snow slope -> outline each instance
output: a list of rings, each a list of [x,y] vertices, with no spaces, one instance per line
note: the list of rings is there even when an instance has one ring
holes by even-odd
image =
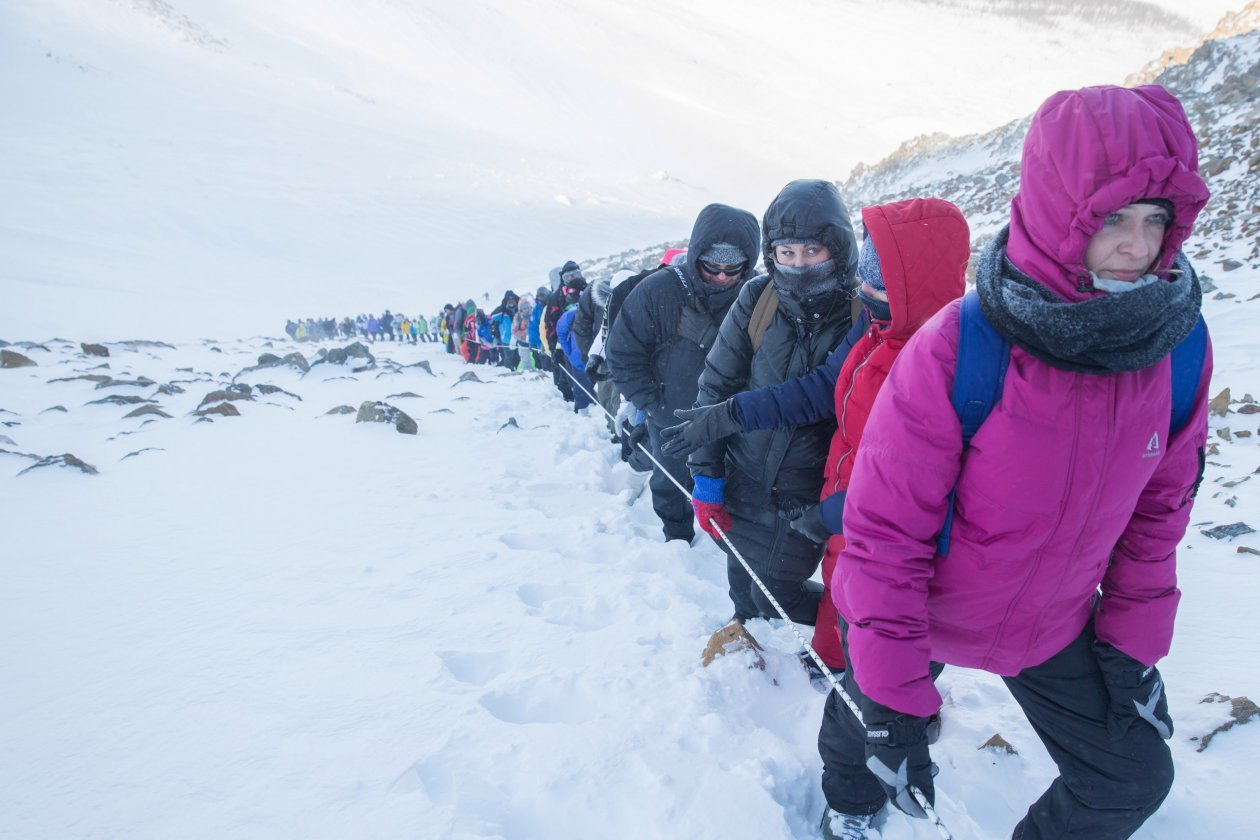
[[[729,614],[722,554],[712,545],[663,544],[647,496],[629,506],[631,480],[597,416],[573,415],[544,376],[467,367],[435,346],[374,345],[379,367],[356,373],[330,365],[238,373],[264,352],[314,354],[312,346],[252,339],[157,346],[111,344],[107,369],[66,341],[18,348],[39,366],[0,370],[0,504],[7,530],[0,572],[0,789],[0,836],[28,838],[614,838],[811,838],[823,806],[814,740],[824,701],[795,664],[796,640],[779,622],[750,625],[768,649],[766,674],[736,656],[700,667],[704,640]],[[1183,599],[1173,651],[1162,666],[1176,723],[1177,786],[1139,838],[1236,838],[1254,834],[1250,773],[1260,755],[1260,725],[1227,731],[1200,754],[1193,740],[1228,720],[1229,704],[1199,702],[1209,693],[1260,698],[1256,556],[1235,553],[1236,544],[1260,548],[1254,535],[1220,543],[1198,533],[1210,525],[1253,519],[1260,505],[1258,415],[1237,413],[1211,422],[1234,431],[1212,458],[1181,558]],[[998,679],[950,668],[942,677],[945,730],[935,750],[939,811],[956,838],[1003,838],[1053,775],[1052,765]],[[206,395],[234,381],[284,389],[233,403],[242,415],[202,422],[190,413]],[[416,437],[325,411],[383,398],[418,420]],[[1217,383],[1260,394],[1260,372],[1248,357],[1218,358]],[[1252,331],[1225,300],[1206,302],[1213,331],[1229,346]],[[16,475],[34,462],[18,454],[74,454],[100,469],[94,477],[54,466]],[[170,417],[122,418],[134,405],[87,404],[104,396],[153,396]],[[885,840],[936,837],[928,826],[892,814],[882,829]],[[97,388],[85,374],[156,383]],[[995,733],[1013,744],[1017,756],[979,748]]]
[[[827,4],[787,0],[770,11],[756,0],[703,0],[687,4],[613,0],[446,3],[435,0],[269,0],[11,0],[0,7],[0,251],[1,334],[45,336],[185,338],[273,331],[286,318],[339,316],[383,309],[429,312],[456,295],[536,286],[555,264],[684,237],[701,206],[718,199],[760,212],[781,185],[795,177],[841,177],[857,160],[877,160],[909,135],[937,131],[963,135],[1025,114],[1054,89],[1121,78],[1168,47],[1187,43],[1209,25],[1220,2],[1095,4],[1070,0],[848,0]]]

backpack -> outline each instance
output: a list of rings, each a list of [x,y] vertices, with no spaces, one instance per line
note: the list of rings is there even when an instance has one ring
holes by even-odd
[[[951,402],[962,426],[962,448],[964,453],[975,434],[1001,397],[1010,353],[1010,343],[996,331],[984,315],[977,295],[974,291],[963,296],[960,317],[960,334]],[[1206,324],[1201,314],[1191,333],[1173,349],[1171,356],[1172,396],[1170,434],[1178,433],[1188,421],[1192,413],[1206,354]],[[949,508],[937,542],[936,554],[948,557],[957,485],[957,480],[949,495]]]

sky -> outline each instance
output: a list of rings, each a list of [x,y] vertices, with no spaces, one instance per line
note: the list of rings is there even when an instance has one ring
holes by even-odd
[[[171,0],[17,0],[0,8],[0,181],[7,199],[0,205],[0,293],[13,304],[0,314],[0,336],[188,338],[274,331],[285,319],[393,311],[429,313],[452,298],[536,287],[554,266],[687,237],[697,210],[716,200],[759,214],[784,182],[799,177],[843,178],[858,161],[875,162],[918,133],[979,133],[1024,115],[1057,88],[1120,80],[1168,47],[1193,42],[1229,4],[1160,4],[1174,16],[1155,21],[1134,11],[1101,18],[1055,17],[1052,25],[992,11],[1013,4],[786,0],[768,22],[764,5],[747,0],[682,4],[609,0],[447,4],[426,0],[367,0],[351,6],[326,0]]]

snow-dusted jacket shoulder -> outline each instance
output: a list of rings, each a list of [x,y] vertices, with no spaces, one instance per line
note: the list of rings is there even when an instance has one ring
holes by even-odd
[[[1169,357],[1143,370],[1095,376],[1056,369],[1014,346],[1000,399],[963,454],[959,421],[949,399],[956,363],[960,309],[957,301],[943,309],[908,342],[875,401],[852,475],[844,513],[847,544],[832,582],[837,607],[850,624],[849,649],[865,691],[877,701],[907,714],[926,715],[938,709],[941,700],[927,672],[931,660],[1009,675],[1044,661],[1072,640],[1094,613],[1098,638],[1151,665],[1168,652],[1178,600],[1174,551],[1187,526],[1206,435],[1206,394],[1212,366],[1209,346],[1193,416],[1180,433],[1170,436],[1171,374]],[[945,517],[948,493],[958,483],[950,553],[935,557],[935,539]]]

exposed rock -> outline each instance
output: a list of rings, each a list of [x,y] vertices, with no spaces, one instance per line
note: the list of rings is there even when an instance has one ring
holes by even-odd
[[[303,399],[298,395],[287,391],[277,386],[266,384],[261,384],[256,386],[256,390],[264,396],[268,396],[279,393],[293,398],[299,401]]]
[[[508,428],[514,428],[519,429],[520,427],[514,417],[509,417],[508,420],[496,431],[500,432]]]
[[[404,398],[423,398],[422,396],[410,391],[388,395],[385,399]]]
[[[251,385],[244,383],[234,383],[227,386],[225,390],[238,394],[251,395],[253,390]]]
[[[6,435],[0,434],[0,444],[12,446],[16,445],[15,441]]]
[[[281,357],[272,353],[262,353],[258,358],[255,367],[260,368],[276,366],[283,364],[283,361]]]
[[[358,411],[352,406],[342,404],[344,405],[339,405],[325,412],[325,416],[332,415],[354,414]]]
[[[1230,272],[1243,267],[1243,263],[1236,260],[1227,258],[1220,262],[1223,271]]]
[[[165,448],[155,447],[147,447],[142,449],[130,452],[125,455],[119,460],[122,461],[149,451],[165,451]]]
[[[1245,546],[1238,546],[1236,549],[1236,553],[1242,554],[1243,553],[1255,555],[1260,556],[1260,550],[1259,550]]]
[[[198,405],[199,409],[211,403],[229,401],[253,401],[254,397],[249,393],[242,393],[238,391],[226,390],[219,390],[208,393]]]
[[[199,417],[204,418],[208,415],[219,415],[227,417],[236,416],[240,416],[239,410],[230,402],[221,402],[211,407],[197,410],[192,413]]]
[[[990,749],[1004,752],[1010,755],[1018,755],[1017,750],[999,734],[996,733],[980,746],[978,750]]]
[[[157,405],[146,405],[135,409],[125,415],[123,419],[152,415],[168,419],[172,416],[166,413]]]
[[[7,350],[0,350],[0,368],[14,368],[32,366],[37,366],[38,363],[26,356],[15,351],[11,351]]]
[[[153,348],[176,349],[173,345],[161,341],[141,340],[125,340],[127,341],[109,342],[111,344],[122,346],[131,350],[137,350],[140,348]]]
[[[0,455],[10,455],[31,460],[39,460],[41,456],[34,454],[21,452],[0,448]]]
[[[75,468],[86,474],[93,475],[98,474],[98,469],[69,453],[55,456],[49,456],[42,458],[33,465],[19,472],[19,476],[31,471],[42,467],[57,466]]]
[[[453,383],[452,387],[464,382],[477,382],[479,383],[484,382],[477,375],[475,371],[469,371],[462,374],[459,378],[456,383]]]
[[[718,657],[744,650],[752,651],[752,666],[765,671],[765,661],[762,655],[764,649],[739,621],[733,620],[712,634],[702,654],[702,665],[707,667]]]
[[[359,408],[356,418],[356,423],[369,422],[392,423],[399,433],[413,435],[417,433],[418,427],[415,420],[399,409],[387,403],[369,400],[362,403]]]
[[[1255,530],[1245,523],[1239,522],[1220,526],[1199,532],[1204,536],[1215,539],[1226,539],[1251,533],[1255,533]]]
[[[98,383],[113,381],[111,376],[102,374],[86,374],[70,377],[59,378],[48,380],[48,384],[59,382],[67,382],[81,380],[85,380]]]
[[[41,413],[46,413],[50,411],[56,411],[64,413],[67,413],[67,409],[61,405],[55,405],[45,409]]]
[[[104,346],[100,344],[81,343],[80,346],[85,355],[104,357],[108,357],[110,354],[108,349]]]
[[[1204,751],[1215,736],[1231,729],[1237,725],[1243,725],[1260,716],[1260,709],[1254,703],[1244,696],[1233,698],[1213,692],[1205,696],[1199,703],[1223,703],[1227,702],[1231,704],[1230,715],[1231,719],[1202,737],[1191,737],[1192,741],[1199,741],[1198,753]]]
[[[367,348],[361,342],[357,341],[343,348],[319,349],[319,358],[311,366],[325,363],[343,365],[347,365],[355,372],[360,372],[376,367],[376,360]]]
[[[27,341],[19,341],[14,344],[14,346],[20,347],[26,350],[41,350],[46,352],[50,352],[48,347],[46,345],[35,342]]]
[[[441,408],[430,412],[432,414],[455,414],[452,410],[448,408]]]
[[[430,363],[426,359],[413,364],[404,366],[408,368],[420,368],[427,372],[430,375],[435,375],[432,370]]]
[[[158,386],[157,393],[170,396],[185,393],[185,389],[173,383],[169,383]]]
[[[1209,401],[1209,414],[1213,416],[1224,417],[1228,412],[1231,399],[1230,389],[1226,388]]]
[[[110,379],[109,381],[97,382],[96,389],[123,386],[130,386],[147,388],[156,385],[155,381],[143,376],[133,380]]]
[[[111,395],[107,397],[85,403],[85,405],[132,405],[156,402],[154,400],[139,396],[131,395]]]

